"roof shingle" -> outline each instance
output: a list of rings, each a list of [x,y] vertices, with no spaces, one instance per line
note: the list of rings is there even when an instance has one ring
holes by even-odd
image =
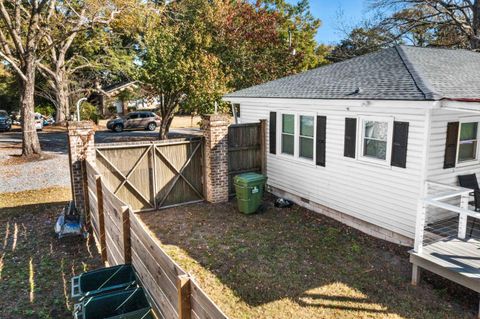
[[[480,99],[480,54],[471,51],[433,48],[423,48],[408,46],[397,46],[369,54],[283,78],[227,94],[225,97],[303,98],[308,99],[362,99],[385,100],[429,100],[452,99]]]

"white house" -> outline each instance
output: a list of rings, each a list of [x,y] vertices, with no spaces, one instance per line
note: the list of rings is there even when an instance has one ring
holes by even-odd
[[[406,245],[413,245],[418,207],[425,195],[425,185],[427,180],[457,186],[457,175],[480,172],[479,134],[480,110],[480,53],[458,50],[397,46],[387,49],[231,93],[225,96],[225,100],[240,105],[240,120],[244,123],[267,119],[269,124],[267,165],[268,185],[273,193],[293,200],[298,204],[332,217],[377,237]]]

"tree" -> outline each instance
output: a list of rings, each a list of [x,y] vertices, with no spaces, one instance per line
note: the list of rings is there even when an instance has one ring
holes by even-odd
[[[18,84],[14,75],[8,70],[4,64],[0,63],[0,109],[8,111],[11,111],[15,110],[19,103],[17,92],[18,92]]]
[[[357,27],[352,30],[345,39],[342,40],[331,52],[328,56],[328,59],[333,62],[338,62],[362,55],[380,50],[393,44],[392,36],[380,28],[370,27]]]
[[[431,39],[419,44],[430,45],[443,45],[465,47],[475,50],[480,50],[480,0],[432,0],[428,1],[414,0],[373,0],[372,5],[376,7],[381,7],[394,12],[391,16],[386,18],[382,23],[386,28],[395,29],[399,31],[399,37],[418,28],[423,29],[424,33],[430,35]]]
[[[43,27],[44,34],[43,39],[47,48],[45,57],[39,65],[40,70],[45,79],[44,85],[39,88],[39,94],[50,99],[56,106],[56,123],[64,122],[69,111],[69,102],[72,95],[79,92],[71,89],[75,76],[79,76],[84,70],[88,72],[97,68],[102,55],[88,55],[89,48],[84,47],[98,44],[96,37],[103,37],[110,32],[108,26],[123,9],[129,5],[128,1],[88,0],[86,1],[55,1],[52,17],[52,23]],[[74,43],[80,36],[84,42]]]
[[[220,60],[212,51],[214,40],[212,34],[213,24],[215,20],[214,7],[209,0],[191,0],[193,1],[175,2],[166,5],[164,14],[149,23],[145,31],[140,52],[140,66],[139,77],[149,90],[152,96],[160,97],[160,108],[161,121],[159,139],[166,139],[175,113],[180,107],[187,109],[207,110],[213,106],[214,101],[220,101],[221,96],[226,90],[225,84],[227,80],[220,66]]]
[[[282,1],[258,1],[254,3],[239,1],[231,2],[230,1],[218,2],[217,14],[218,18],[215,37],[215,51],[221,60],[224,72],[230,75],[229,89],[237,90],[291,74],[300,72],[319,65],[326,62],[321,54],[325,52],[318,49],[314,36],[321,22],[311,16],[307,1],[302,1],[297,5],[292,5]]]
[[[36,72],[38,64],[40,43],[43,35],[42,27],[50,23],[54,12],[53,1],[45,0],[24,1],[20,0],[10,1],[0,0],[0,57],[6,61],[11,69],[14,71],[18,79],[20,90],[20,107],[22,115],[22,155],[29,156],[41,153],[41,149],[34,123],[34,102],[35,82]]]

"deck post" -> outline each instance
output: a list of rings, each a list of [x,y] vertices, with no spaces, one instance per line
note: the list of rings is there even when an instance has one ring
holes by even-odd
[[[464,212],[459,214],[458,233],[458,238],[463,239],[467,238],[466,237],[467,221],[467,216]],[[468,210],[469,198],[469,194],[464,194],[462,195],[461,196],[460,207],[463,209]]]
[[[414,251],[417,253],[421,253],[423,246],[424,235],[424,231],[426,216],[427,205],[423,200],[418,204],[416,223],[415,234]]]
[[[420,282],[421,276],[421,269],[418,265],[414,264],[412,264],[412,279],[411,284],[415,286]]]

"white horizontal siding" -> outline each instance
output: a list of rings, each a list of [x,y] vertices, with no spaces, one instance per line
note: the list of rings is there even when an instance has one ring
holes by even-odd
[[[452,185],[458,185],[457,176],[467,174],[480,172],[480,164],[478,163],[472,165],[445,169],[443,168],[447,128],[448,123],[459,121],[462,119],[470,117],[478,119],[479,113],[473,113],[454,111],[441,109],[437,109],[432,111],[432,120],[428,160],[428,165],[427,180]]]
[[[288,100],[272,102],[255,99],[241,103],[241,119],[243,123],[255,122],[261,119],[269,119],[269,111],[281,112],[287,110],[327,116],[326,159],[326,167],[317,166],[280,155],[267,154],[267,165],[268,183],[275,187],[382,227],[410,238],[414,237],[416,212],[421,186],[425,121],[425,109],[417,108],[405,108],[386,101],[381,105],[363,107],[357,106],[344,107],[336,105],[329,105],[323,100],[317,105],[311,101],[305,104],[292,102]],[[393,116],[395,121],[409,122],[409,135],[407,157],[407,169],[371,164],[343,156],[345,118],[359,115]],[[267,144],[269,140],[267,131]]]

